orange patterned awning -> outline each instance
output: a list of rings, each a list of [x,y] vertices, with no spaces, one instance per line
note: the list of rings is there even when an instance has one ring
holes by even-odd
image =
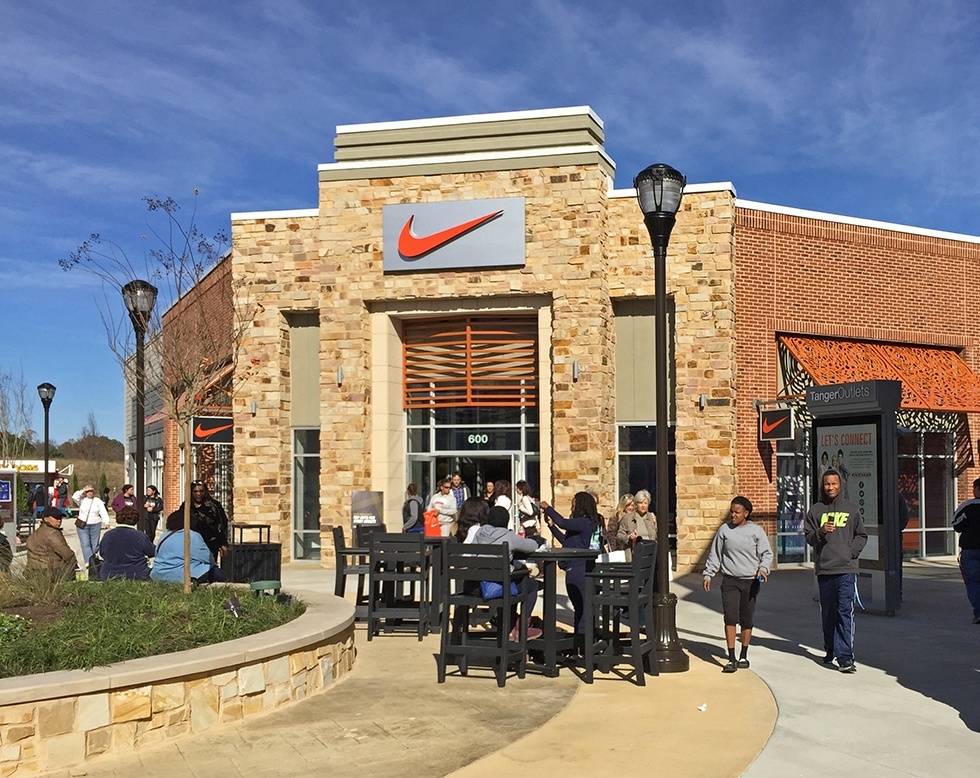
[[[902,409],[943,412],[980,412],[980,378],[953,349],[901,345],[879,342],[786,335],[778,335],[778,339],[818,385],[824,385],[871,380],[900,380],[902,384]]]

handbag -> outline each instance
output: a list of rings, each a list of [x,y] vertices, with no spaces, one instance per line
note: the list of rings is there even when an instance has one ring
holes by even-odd
[[[80,517],[76,517],[74,522],[76,527],[80,529],[87,527],[87,521],[79,516]]]
[[[101,578],[101,571],[104,561],[99,555],[98,553],[93,553],[88,562],[88,574],[89,580],[96,580]]]
[[[496,582],[480,581],[482,600],[486,601],[494,599],[498,599],[503,597],[503,586]],[[515,596],[519,594],[516,582],[511,582],[511,595]]]

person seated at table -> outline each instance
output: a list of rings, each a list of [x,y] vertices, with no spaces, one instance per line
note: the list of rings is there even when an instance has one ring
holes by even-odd
[[[78,566],[75,554],[69,546],[63,535],[62,526],[64,512],[54,507],[42,508],[40,523],[27,539],[26,543],[27,553],[26,570],[46,574],[54,578],[72,578]]]
[[[155,555],[155,547],[146,534],[135,528],[140,516],[139,509],[133,506],[124,506],[116,514],[117,527],[104,534],[99,543],[98,552],[103,561],[100,572],[101,579],[118,578],[134,580],[150,580],[150,572],[148,560]]]
[[[525,565],[522,560],[513,558],[515,553],[528,554],[536,550],[545,541],[539,537],[541,543],[534,539],[521,537],[508,528],[510,513],[500,505],[489,509],[486,522],[476,531],[472,542],[476,544],[508,544],[512,570],[524,569]],[[538,589],[536,580],[529,579],[530,595],[526,606],[529,618],[535,604]],[[510,641],[517,642],[519,638],[519,627],[517,610],[515,605],[511,614],[511,624]],[[542,631],[535,627],[528,627],[527,639],[535,639],[541,637]]]
[[[564,548],[590,549],[602,551],[602,524],[594,497],[587,492],[582,491],[574,494],[570,515],[567,519],[561,516],[550,504],[543,500],[539,503],[545,514],[545,520],[555,537]],[[574,610],[574,633],[584,634],[583,620],[586,564],[585,560],[562,560],[557,564],[565,572],[566,590]]]
[[[481,526],[487,523],[487,519],[490,509],[486,501],[479,497],[469,497],[462,503],[457,521],[454,537],[459,541],[465,543],[474,543],[474,537]]]
[[[166,532],[157,544],[155,551],[155,559],[150,575],[151,579],[180,583],[184,581],[184,521],[183,512],[179,509],[168,516],[166,522]],[[198,532],[190,530],[190,572],[192,583],[209,583],[226,581],[226,574],[215,565],[213,556],[203,538]]]

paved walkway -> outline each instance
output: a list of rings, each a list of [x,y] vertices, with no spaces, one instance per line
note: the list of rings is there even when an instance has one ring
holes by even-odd
[[[720,595],[701,591],[698,576],[684,576],[673,585],[680,599],[677,620],[682,641],[691,658],[691,672],[651,678],[644,689],[603,674],[589,687],[567,670],[557,679],[511,678],[501,691],[490,677],[450,677],[444,685],[436,684],[437,637],[382,636],[369,643],[358,633],[359,660],[350,676],[331,690],[283,710],[132,756],[95,763],[88,774],[117,778],[133,776],[282,777],[327,773],[339,776],[500,776],[514,771],[582,776],[665,774],[691,776],[923,776],[975,774],[980,758],[980,627],[970,624],[970,610],[954,561],[907,564],[903,610],[896,618],[858,614],[856,650],[859,673],[850,677],[824,667],[812,570],[786,569],[775,572],[760,596],[751,670],[723,676]],[[331,590],[332,572],[298,564],[289,565],[282,575],[291,589]]]

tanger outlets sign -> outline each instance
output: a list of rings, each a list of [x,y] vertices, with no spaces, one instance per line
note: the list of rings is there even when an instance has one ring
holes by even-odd
[[[383,207],[383,272],[410,272],[488,267],[525,266],[525,201],[523,197],[391,205]]]

